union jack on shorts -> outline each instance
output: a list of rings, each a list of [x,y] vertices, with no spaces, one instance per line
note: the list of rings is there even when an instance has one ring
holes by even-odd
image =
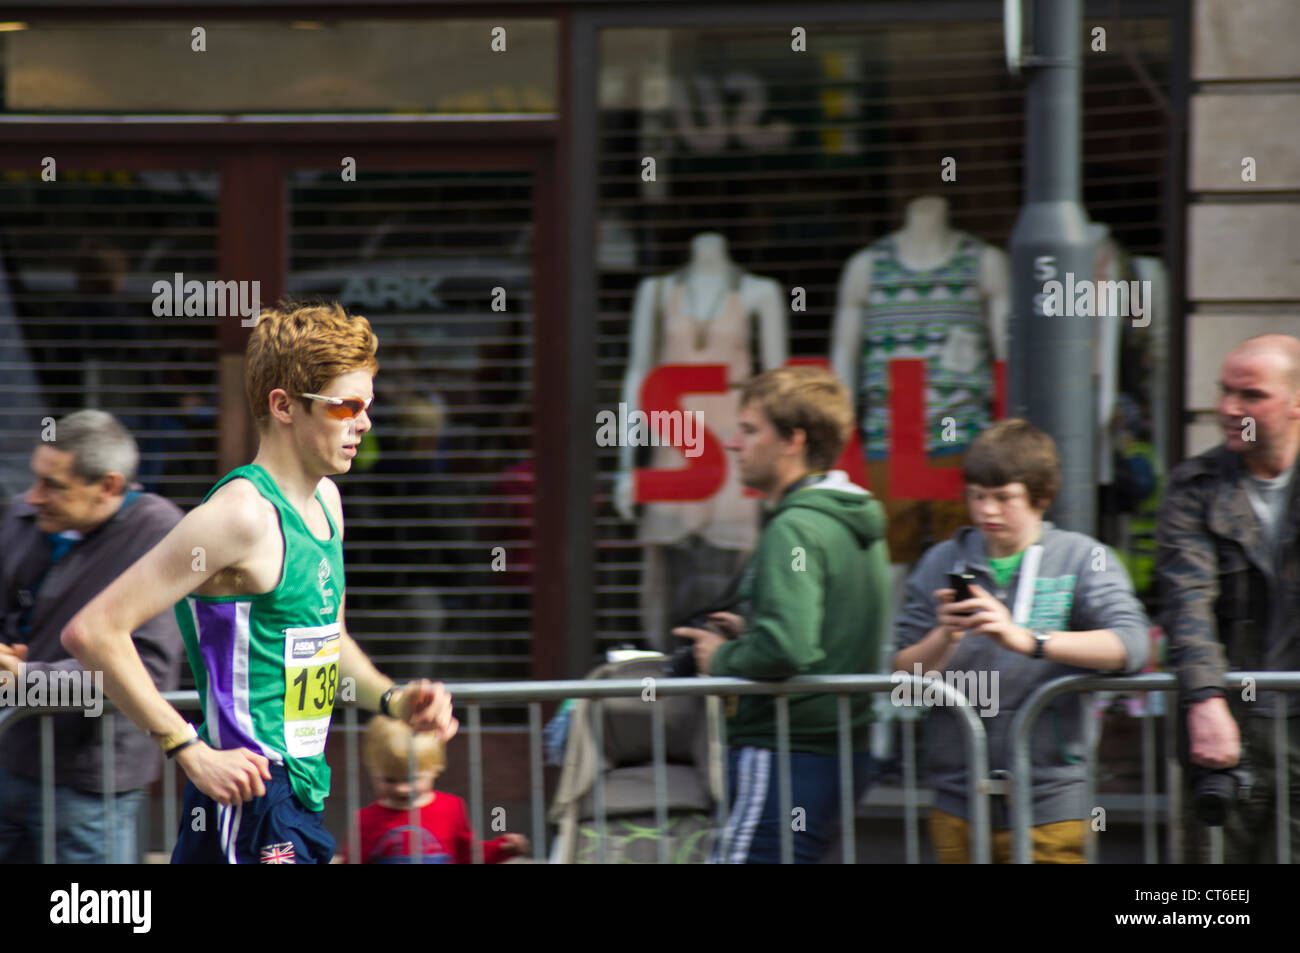
[[[260,849],[260,864],[295,864],[293,842],[285,842],[267,846]]]

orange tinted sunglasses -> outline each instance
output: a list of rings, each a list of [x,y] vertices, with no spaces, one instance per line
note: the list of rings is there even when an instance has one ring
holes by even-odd
[[[309,393],[302,393],[301,397],[323,402],[327,405],[326,412],[330,417],[341,420],[353,419],[369,409],[373,402],[373,395],[370,399],[332,397]]]

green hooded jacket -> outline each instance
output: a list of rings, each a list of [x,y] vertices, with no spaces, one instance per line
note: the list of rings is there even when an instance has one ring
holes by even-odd
[[[758,547],[743,577],[739,594],[747,609],[743,636],[720,646],[712,659],[711,674],[772,681],[798,675],[869,674],[878,668],[879,648],[889,616],[890,581],[883,506],[871,493],[849,482],[843,471],[833,471],[819,482],[787,494],[766,517]],[[790,695],[790,750],[824,754],[837,753],[837,699],[834,694]],[[774,696],[744,696],[728,700],[727,744],[776,748],[775,700]],[[850,695],[854,752],[867,749],[872,697],[863,692]]]

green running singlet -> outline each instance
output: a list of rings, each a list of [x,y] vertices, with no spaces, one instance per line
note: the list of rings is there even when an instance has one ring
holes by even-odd
[[[318,491],[315,496],[325,511],[332,535],[324,542],[312,535],[303,519],[263,468],[252,464],[236,468],[215,484],[204,499],[233,479],[246,478],[277,508],[284,545],[283,571],[277,587],[263,594],[214,597],[190,595],[175,604],[175,611],[205,716],[199,733],[210,746],[220,749],[247,748],[285,766],[295,795],[309,810],[321,811],[329,791],[330,770],[323,757],[333,706],[338,689],[341,634],[339,615],[345,583],[340,535]]]

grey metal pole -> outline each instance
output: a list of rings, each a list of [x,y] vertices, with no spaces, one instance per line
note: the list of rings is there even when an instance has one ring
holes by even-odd
[[[347,852],[349,863],[359,864],[364,862],[360,850],[360,837],[359,824],[357,819],[360,808],[359,755],[359,721],[356,707],[350,705],[345,708],[344,724],[345,740],[347,841]]]
[[[535,862],[544,862],[546,858],[546,828],[544,806],[545,791],[543,773],[542,740],[542,708],[540,703],[532,701],[529,705],[530,769],[530,798],[532,814],[532,842]]]
[[[1087,234],[1087,217],[1081,202],[1080,0],[1033,0],[1033,48],[1022,64],[1029,77],[1026,99],[1026,146],[1025,201],[1012,234],[1012,311],[1009,330],[1008,410],[1050,433],[1057,442],[1062,464],[1062,486],[1051,513],[1055,522],[1064,528],[1095,535],[1096,508],[1094,455],[1095,413],[1093,345],[1095,317],[1045,316],[1046,282],[1062,282],[1062,296],[1068,294],[1072,280],[1092,280],[1094,247]]]
[[[484,797],[483,788],[484,774],[482,750],[481,704],[469,704],[470,777],[470,817],[472,852],[471,861],[475,864],[485,863],[483,848],[484,818]]]

